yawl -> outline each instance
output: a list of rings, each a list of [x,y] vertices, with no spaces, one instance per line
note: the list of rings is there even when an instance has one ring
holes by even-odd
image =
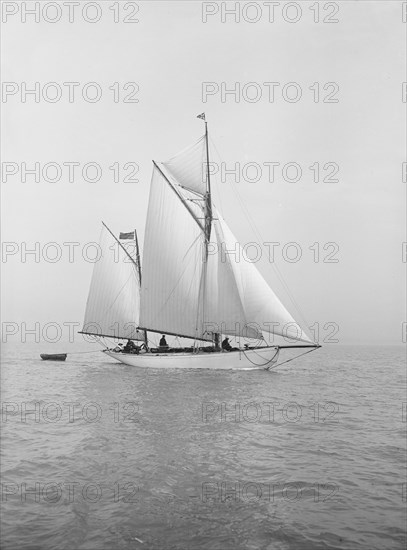
[[[95,264],[86,309],[82,333],[103,337],[128,339],[145,343],[130,354],[116,349],[103,349],[105,354],[127,365],[152,368],[267,369],[277,364],[280,348],[312,348],[308,352],[318,347],[301,329],[259,272],[253,263],[242,260],[241,247],[212,201],[207,123],[203,112],[199,117],[205,121],[205,134],[194,144],[166,162],[159,163],[154,161],[141,266],[137,235],[134,231],[136,254],[132,255],[103,223],[100,245],[103,255]],[[193,341],[190,347],[150,347],[147,333],[157,333],[189,339]],[[285,345],[266,345],[264,333],[289,337],[295,344]],[[225,335],[245,340],[245,344],[228,351],[222,349],[219,344]]]

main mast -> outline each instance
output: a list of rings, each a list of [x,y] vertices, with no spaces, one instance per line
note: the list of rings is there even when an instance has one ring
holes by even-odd
[[[210,179],[209,154],[208,131],[208,124],[205,117],[205,113],[203,113],[197,117],[200,118],[204,121],[205,125],[206,162],[206,191],[204,199],[205,236],[204,261],[203,284],[203,321],[205,320],[204,315],[204,305],[206,301],[206,290],[207,272],[209,249],[209,245],[212,227],[212,222],[213,218],[212,211],[211,186]],[[214,332],[215,347],[219,348],[219,334]]]
[[[207,190],[205,196],[205,243],[206,251],[205,258],[207,261],[208,251],[208,247],[211,233],[212,225],[212,212],[211,189],[210,180],[209,157],[208,132],[207,120],[204,120],[205,124],[205,131],[206,153],[206,174]]]

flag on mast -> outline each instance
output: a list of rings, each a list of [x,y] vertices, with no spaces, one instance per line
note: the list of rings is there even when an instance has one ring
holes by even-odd
[[[132,232],[124,233],[120,232],[119,239],[122,240],[134,240],[135,238],[135,233],[134,231]]]
[[[199,118],[205,121],[206,121],[205,114],[206,113],[202,113],[198,115],[197,118]]]

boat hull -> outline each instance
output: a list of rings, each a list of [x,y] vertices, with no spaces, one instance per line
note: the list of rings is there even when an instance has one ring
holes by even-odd
[[[162,368],[167,369],[199,369],[222,370],[256,370],[268,368],[277,362],[279,353],[279,349],[274,347],[267,347],[257,349],[241,351],[223,352],[207,353],[203,352],[195,354],[189,353],[177,353],[161,354],[148,353],[136,355],[115,352],[110,350],[102,350],[106,355],[128,366],[137,367],[158,369]]]
[[[67,354],[40,354],[40,356],[42,360],[57,361],[65,361],[67,356]]]

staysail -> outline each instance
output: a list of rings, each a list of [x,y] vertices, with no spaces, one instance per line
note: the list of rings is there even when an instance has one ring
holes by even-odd
[[[244,255],[242,247],[218,211],[215,210],[215,219],[214,223],[217,240],[216,252],[218,264],[218,292],[222,293],[222,282],[221,277],[225,278],[224,271],[233,276],[228,275],[229,280],[234,281],[229,285],[234,287],[235,298],[241,308],[242,317],[237,326],[238,331],[245,323],[248,329],[241,332],[240,336],[255,337],[259,336],[250,336],[250,331],[264,332],[299,341],[310,342],[308,337],[282,303],[260,273],[254,263]],[[225,313],[218,318],[227,318],[225,308],[230,308],[230,300],[223,301],[219,298],[218,303]],[[233,329],[233,324],[227,325],[222,333],[229,334],[238,334]]]
[[[101,258],[95,262],[86,308],[85,317],[82,333],[103,336],[136,340],[144,340],[144,333],[137,330],[139,323],[140,301],[140,280],[138,268],[135,261],[103,223],[100,239]]]

